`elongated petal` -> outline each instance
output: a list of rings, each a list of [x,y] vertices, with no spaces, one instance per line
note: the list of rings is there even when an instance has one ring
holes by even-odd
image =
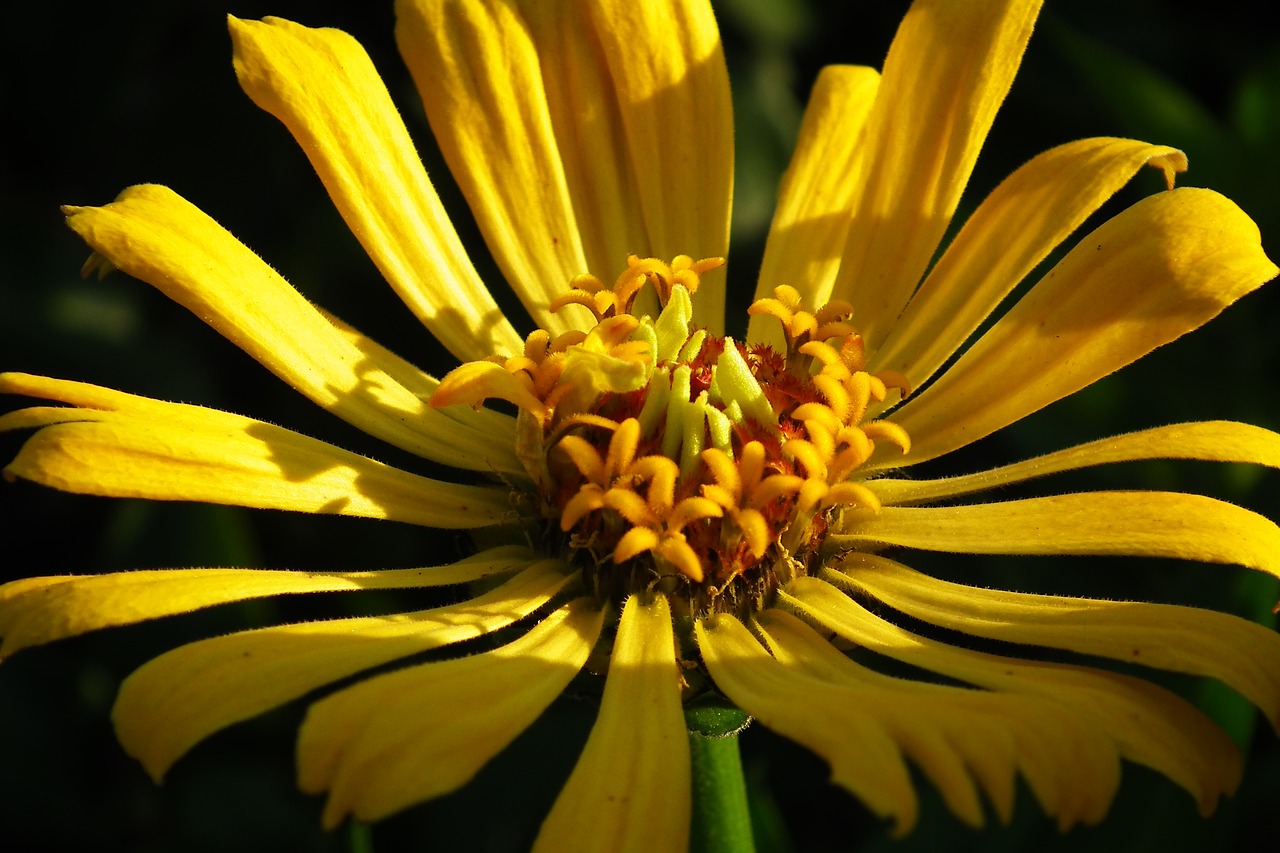
[[[420,665],[371,678],[311,705],[300,731],[298,747],[298,786],[309,793],[329,792],[323,819],[326,828],[335,827],[348,812],[363,821],[378,820],[414,803],[456,790],[472,778],[479,769],[533,723],[581,669],[601,633],[605,612],[586,598],[579,598],[548,614],[524,636],[491,652]]]
[[[1037,0],[997,0],[957,3],[950,0],[920,0],[912,4],[895,37],[884,65],[883,82],[867,124],[864,156],[867,160],[832,296],[852,302],[856,321],[870,351],[877,349],[918,284],[949,223],[995,115],[1015,75],[1041,3]]]
[[[922,387],[1025,276],[1146,164],[1164,170],[1169,189],[1173,187],[1174,172],[1186,170],[1186,157],[1178,150],[1131,140],[1103,138],[1081,140],[1057,147],[1038,155],[1003,181],[977,208],[931,271],[872,360],[871,370],[891,369],[907,375],[914,387]]]
[[[531,562],[531,553],[523,547],[506,546],[492,549],[451,565],[395,570],[348,572],[313,572],[225,568],[200,568],[128,571],[103,575],[38,577],[13,581],[0,587],[0,659],[29,647],[103,628],[124,625],[226,603],[282,594],[370,589],[392,589],[460,584],[518,570]]]
[[[42,429],[26,441],[16,458],[3,470],[6,477],[18,477],[66,491],[102,496],[195,501],[259,508],[389,519],[434,527],[470,528],[501,523],[510,511],[508,488],[458,485],[411,474],[274,425],[210,409],[151,401],[146,413],[45,407],[10,413],[0,428],[26,426],[24,416],[32,412]]]
[[[497,262],[538,325],[554,333],[591,326],[589,312],[576,306],[555,315],[548,310],[549,303],[567,289],[570,278],[588,272],[552,126],[537,56],[528,26],[512,3],[495,0],[400,0],[397,4],[396,40],[416,83],[434,135]]]
[[[628,0],[590,0],[590,15],[609,69],[621,113],[629,162],[635,171],[639,204],[655,257],[670,258],[683,254],[696,258],[724,257],[727,253],[733,176],[733,122],[728,76],[718,29],[708,0],[677,0],[661,3],[639,3]],[[697,322],[712,334],[723,333],[725,280],[722,269],[703,274],[693,301]]]
[[[638,203],[637,174],[627,154],[627,143],[618,99],[609,74],[608,65],[590,16],[575,9],[568,13],[562,0],[520,0],[519,4],[536,46],[552,125],[588,269],[606,280],[624,267],[629,254],[650,257],[655,255]]]
[[[894,820],[894,835],[900,837],[912,829],[918,814],[918,802],[900,749],[882,722],[846,695],[775,661],[737,620],[727,614],[697,622],[697,639],[702,656],[717,687],[738,706],[765,725],[822,756],[831,766],[831,781],[853,793],[878,816]]]
[[[1015,770],[1012,738],[989,718],[967,718],[959,701],[948,703],[956,708],[947,716],[932,713],[916,696],[914,702],[908,684],[897,690],[849,689],[847,674],[845,678],[836,678],[836,690],[824,683],[827,704],[852,705],[880,720],[894,739],[939,790],[949,809],[966,824],[977,827],[985,823],[977,783],[982,782],[1005,823],[1011,817]],[[967,730],[957,738],[956,726],[963,718]],[[816,692],[811,682],[806,690],[801,694],[810,697]]]
[[[953,752],[964,768],[963,772],[981,783],[1003,822],[1011,820],[1013,807],[1012,768],[1020,770],[1046,811],[1056,817],[1062,830],[1079,821],[1095,823],[1103,818],[1119,783],[1120,760],[1114,743],[1087,720],[1045,698],[918,682],[884,675],[854,663],[806,624],[785,611],[770,609],[760,614],[759,629],[777,660],[788,668],[846,692],[845,703],[877,714],[943,791],[949,803],[964,803],[956,790],[963,785],[943,774],[956,763],[941,753]]]
[[[440,380],[426,373],[344,322],[321,310],[338,332],[360,352],[363,359],[377,370],[385,373],[421,400],[429,400],[440,385]],[[489,409],[469,406],[439,410],[443,415],[457,423],[467,434],[475,433],[495,447],[505,447],[515,443],[515,418]]]
[[[140,186],[125,190],[114,203],[98,208],[69,208],[68,224],[95,250],[120,269],[156,287],[202,319],[309,399],[368,433],[424,457],[478,470],[522,471],[512,451],[491,444],[430,407],[386,373],[376,368],[344,335],[274,271],[214,221],[166,187]]]
[[[993,639],[1058,648],[1219,679],[1253,702],[1280,729],[1280,635],[1262,626],[1234,616],[1193,607],[1027,594],[976,588],[938,580],[890,560],[872,555],[855,555],[839,566],[848,583],[907,615],[944,627]]]
[[[1237,422],[1219,421],[1180,424],[1156,428],[1100,440],[987,471],[942,479],[913,481],[882,478],[875,481],[875,491],[885,505],[899,505],[938,501],[1022,482],[1037,477],[1108,463],[1154,459],[1180,459],[1244,463],[1280,468],[1280,435],[1262,428]]]
[[[664,597],[656,594],[648,604],[633,596],[625,604],[614,645],[600,711],[583,752],[540,830],[534,851],[682,851],[688,846],[691,790],[689,750],[680,695],[680,675],[676,665],[674,635],[669,607]]]
[[[859,181],[859,168],[865,168],[862,134],[881,80],[875,69],[859,66],[828,66],[821,71],[810,95],[791,162],[781,184],[754,298],[769,298],[777,286],[790,284],[817,301],[810,308],[821,307],[820,294],[830,293],[839,264]],[[752,317],[748,339],[782,342],[777,321],[766,317]]]
[[[487,594],[458,604],[411,613],[292,624],[248,631],[195,642],[167,652],[143,665],[123,682],[112,714],[117,735],[126,752],[137,759],[157,782],[175,761],[198,742],[222,728],[257,715],[339,679],[406,656],[490,633],[513,623],[542,607],[575,577],[554,560],[534,564]]]
[[[1241,770],[1238,751],[1223,731],[1187,702],[1147,682],[1119,674],[1066,665],[1023,660],[967,650],[915,635],[879,618],[829,584],[816,578],[799,578],[780,593],[780,600],[788,607],[850,641],[880,654],[988,689],[1044,697],[1085,718],[1115,741],[1123,757],[1153,768],[1193,794],[1203,815],[1212,810],[1221,794],[1231,793],[1238,784]]]
[[[931,386],[903,405],[892,417],[913,438],[910,452],[878,464],[900,466],[935,457],[985,436],[1093,382],[1209,321],[1227,306],[1274,276],[1278,269],[1263,255],[1257,226],[1232,202],[1212,191],[1184,188],[1149,197],[1126,210],[1082,240],[1055,268]]]
[[[248,22],[229,17],[234,67],[242,87],[255,103],[284,123],[311,161],[339,212],[396,292],[444,346],[462,361],[520,351],[521,341],[488,292],[471,263],[419,159],[407,131],[369,57],[351,36],[334,29],[311,29],[277,18]]]
[[[1237,564],[1280,576],[1280,527],[1260,515],[1224,502],[1197,495],[1163,492],[1091,492],[955,507],[885,507],[877,514],[851,517],[842,534],[832,537],[833,545],[888,544],[942,552],[986,554],[1095,554],[1163,557],[1213,563]]]

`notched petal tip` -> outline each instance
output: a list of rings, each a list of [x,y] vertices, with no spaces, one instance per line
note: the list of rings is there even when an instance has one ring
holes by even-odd
[[[233,47],[239,47],[238,40],[251,37],[257,32],[262,32],[265,28],[276,27],[285,27],[303,29],[308,29],[286,19],[276,16],[265,16],[260,19],[243,19],[228,13],[227,18],[228,30],[233,40]]]
[[[1177,174],[1188,170],[1188,159],[1186,154],[1180,150],[1171,149],[1149,159],[1146,165],[1161,170],[1165,178],[1167,189],[1171,191],[1175,188]]]
[[[1274,278],[1280,269],[1265,255],[1258,226],[1233,201],[1211,190],[1184,187],[1146,197],[1090,233],[930,386],[894,411],[894,422],[911,434],[914,446],[905,464],[916,464],[967,445],[1077,391],[1209,322],[1227,307]],[[882,453],[870,467],[889,467]],[[982,398],[980,407],[968,402]]]
[[[100,281],[119,268],[106,257],[94,251],[86,260],[81,269],[81,277],[86,279],[96,274],[96,278]]]

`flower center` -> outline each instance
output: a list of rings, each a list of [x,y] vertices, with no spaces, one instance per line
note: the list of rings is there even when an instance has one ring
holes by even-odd
[[[786,285],[750,306],[749,314],[774,316],[783,326],[786,352],[711,335],[693,324],[692,298],[701,275],[724,261],[677,256],[671,263],[632,256],[611,289],[593,275],[577,276],[551,309],[579,303],[595,314],[595,327],[554,337],[542,329],[530,334],[521,355],[464,364],[445,377],[431,399],[431,405],[478,404],[489,398],[505,399],[518,407],[517,451],[529,477],[527,505],[545,540],[579,568],[597,597],[616,602],[632,592],[658,588],[696,617],[717,611],[746,616],[768,604],[777,586],[809,571],[827,533],[844,513],[879,511],[875,490],[857,475],[879,441],[909,449],[909,438],[897,424],[864,417],[893,387],[905,396],[908,382],[897,374],[867,372],[861,338],[848,322],[853,309],[836,300],[812,312],[802,310],[799,292]],[[661,309],[656,319],[631,313],[646,283],[655,289]]]

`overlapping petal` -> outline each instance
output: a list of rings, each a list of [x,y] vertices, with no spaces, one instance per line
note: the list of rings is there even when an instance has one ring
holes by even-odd
[[[321,310],[341,335],[360,352],[363,359],[380,371],[386,374],[420,399],[429,400],[440,385],[440,380],[428,374],[339,319]],[[515,418],[486,408],[467,406],[434,409],[456,423],[467,434],[482,434],[484,442],[494,447],[505,447],[515,442]]]
[[[1278,269],[1262,252],[1257,226],[1231,201],[1208,190],[1184,188],[1154,195],[1135,204],[1084,238],[1059,264],[930,386],[896,410],[892,419],[912,437],[912,447],[905,457],[896,454],[870,466],[895,467],[937,457],[981,438],[1109,374],[1207,322],[1232,303],[1276,275]]]
[[[542,826],[534,851],[622,851],[685,850],[688,844],[691,801],[690,758],[680,692],[680,681],[670,609],[664,596],[655,595],[647,603],[632,595],[624,606],[612,652],[599,715],[578,762]]]
[[[148,185],[125,190],[114,203],[98,208],[68,208],[68,224],[96,251],[113,265],[154,286],[190,310],[309,399],[366,432],[419,455],[478,470],[521,471],[511,448],[495,446],[459,426],[459,421],[440,414],[372,362],[277,273],[208,216],[167,188]]]
[[[1203,815],[1212,810],[1221,795],[1233,792],[1241,774],[1240,755],[1224,732],[1190,704],[1153,684],[1128,676],[1062,664],[1029,661],[963,649],[913,634],[876,616],[832,586],[816,578],[799,578],[780,593],[780,603],[849,641],[886,656],[988,689],[1046,698],[1087,719],[1092,726],[1112,739],[1123,757],[1157,770],[1193,795]]]
[[[619,269],[631,253],[645,258],[655,255],[637,198],[637,182],[642,174],[628,158],[622,111],[591,16],[584,13],[565,13],[565,4],[559,0],[520,0],[519,6],[536,46],[549,112],[587,264],[586,270],[604,277]],[[650,302],[650,313],[656,314],[657,301]]]
[[[625,158],[636,172],[637,198],[654,257],[671,258],[684,254],[694,258],[725,257],[728,247],[734,157],[732,108],[727,70],[718,29],[708,0],[674,0],[662,3],[637,3],[630,0],[589,0],[589,12],[607,64],[620,109],[625,137]],[[723,334],[725,281],[722,269],[704,274],[693,302],[698,323],[712,334]]]
[[[876,687],[898,699],[880,702],[884,715],[900,728],[936,728],[964,760],[967,769],[984,788],[1002,822],[1012,819],[1013,795],[1009,767],[1020,771],[1046,812],[1056,817],[1062,831],[1079,821],[1095,823],[1103,818],[1119,784],[1120,762],[1115,745],[1085,719],[1056,704],[1037,697],[932,684],[886,676],[855,664],[804,622],[783,610],[771,609],[761,614],[760,629],[771,652],[785,665],[831,684]],[[914,737],[928,744],[927,735]]]
[[[973,792],[975,783],[983,789],[1001,821],[1009,822],[1014,808],[1014,776],[1019,770],[1046,811],[1058,819],[1060,830],[1079,822],[1100,822],[1120,780],[1120,762],[1115,746],[1087,720],[1044,698],[893,678],[855,664],[802,621],[782,610],[767,610],[760,617],[760,632],[776,660],[802,678],[819,681],[825,690],[845,693],[844,707],[853,702],[878,716],[940,789],[951,810],[974,826],[984,822]]]
[[[435,527],[470,528],[501,523],[511,510],[505,488],[461,485],[415,475],[277,426],[212,409],[150,400],[121,410],[37,406],[0,417],[0,430],[39,427],[4,470],[6,477],[18,477],[66,491],[102,496],[195,501],[258,508],[387,519]]]
[[[545,616],[526,635],[492,651],[461,658],[418,665],[362,681],[312,705],[298,735],[298,775],[300,788],[311,793],[328,792],[323,821],[331,829],[349,812],[364,821],[378,820],[416,802],[456,790],[530,725],[563,690],[582,667],[601,633],[606,612],[588,598],[578,598]]]
[[[737,620],[727,614],[697,622],[697,636],[700,652],[719,690],[764,725],[821,755],[831,765],[831,781],[857,796],[878,816],[894,819],[894,835],[900,836],[912,829],[918,814],[918,801],[901,750],[885,724],[853,697],[804,676],[799,670],[774,661]]]
[[[531,552],[522,546],[502,546],[482,551],[457,563],[432,567],[373,571],[317,572],[232,568],[202,568],[143,570],[84,576],[66,575],[23,579],[0,585],[0,660],[25,648],[108,627],[114,627],[193,611],[214,605],[283,594],[375,589],[402,589],[464,584],[516,571],[534,560]]]
[[[1119,781],[1119,762],[1115,747],[1085,721],[1042,698],[923,683],[881,675],[849,660],[801,621],[780,610],[766,610],[757,628],[775,657],[770,657],[737,621],[723,616],[699,626],[700,647],[718,686],[767,725],[808,746],[830,761],[834,778],[883,816],[895,817],[895,836],[910,831],[918,805],[902,757],[909,756],[940,790],[952,813],[974,826],[984,823],[978,788],[986,794],[1003,823],[1012,818],[1015,772],[1022,771],[1042,805],[1066,828],[1078,821],[1095,822],[1102,817]]]
[[[789,285],[814,296],[813,308],[821,304],[821,294],[831,292],[859,186],[860,169],[866,168],[863,131],[881,82],[879,72],[864,66],[828,66],[820,72],[809,98],[790,165],[782,181],[756,287],[755,299],[771,297],[776,286]],[[752,317],[748,339],[781,342],[776,322],[764,316]]]
[[[877,349],[915,290],[950,221],[997,110],[1004,99],[1017,70],[1040,5],[1040,0],[989,0],[959,3],[948,0],[917,0],[907,12],[885,60],[883,80],[865,130],[867,168],[862,170],[839,271],[830,296],[850,301],[869,350]],[[826,303],[829,294],[818,291],[814,304]]]
[[[940,258],[870,361],[872,370],[891,369],[908,376],[914,388],[923,386],[1007,295],[1068,236],[1145,165],[1163,170],[1169,190],[1173,188],[1174,174],[1187,168],[1186,156],[1174,149],[1131,140],[1102,138],[1080,140],[1045,151],[1014,172],[981,202]]]
[[[277,18],[246,22],[230,17],[229,26],[234,48],[233,63],[242,87],[254,102],[284,123],[312,163],[345,221],[396,292],[443,345],[461,359],[483,358],[496,352],[518,352],[522,342],[476,273],[418,157],[408,133],[386,89],[363,48],[347,34],[334,29],[312,29]]]
[[[974,505],[929,507],[885,507],[878,513],[850,514],[841,533],[832,537],[832,548],[874,545],[894,545],[932,551],[980,554],[1050,554],[1147,556],[1241,565],[1280,577],[1280,527],[1263,516],[1225,502],[1198,495],[1164,492],[1096,492],[1068,494]]]
[[[911,480],[883,478],[875,480],[875,492],[884,505],[906,505],[937,501],[995,489],[1039,477],[1109,463],[1156,459],[1179,459],[1252,464],[1280,469],[1280,434],[1244,423],[1224,421],[1170,425],[1099,440],[986,471],[934,480]]]
[[[876,554],[853,554],[837,566],[843,577],[830,572],[826,577],[866,593],[898,611],[939,626],[992,639],[1063,649],[1221,680],[1257,705],[1276,727],[1280,729],[1280,634],[1242,618],[1200,608],[1129,601],[1113,601],[982,589],[936,579]]]
[[[547,308],[574,276],[589,272],[579,236],[579,230],[551,120],[538,59],[529,29],[515,4],[498,0],[401,0],[397,4],[397,42],[413,76],[435,136],[495,259],[538,325],[554,334],[589,326],[590,314],[578,306],[554,314]],[[511,355],[521,351],[518,347],[500,351]]]
[[[192,746],[220,729],[262,713],[337,680],[369,668],[421,652],[481,636],[508,626],[543,607],[577,577],[556,561],[544,560],[532,564],[488,593],[457,604],[418,612],[281,625],[202,640],[180,647],[147,662],[122,683],[112,716],[122,746],[157,780]]]

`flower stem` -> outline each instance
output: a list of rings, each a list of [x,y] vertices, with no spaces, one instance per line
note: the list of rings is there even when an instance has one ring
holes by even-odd
[[[690,848],[693,853],[748,853],[755,850],[737,733],[711,737],[690,730],[689,737],[693,776],[693,809]]]
[[[352,820],[350,824],[348,839],[351,853],[373,853],[374,849],[370,825]]]

